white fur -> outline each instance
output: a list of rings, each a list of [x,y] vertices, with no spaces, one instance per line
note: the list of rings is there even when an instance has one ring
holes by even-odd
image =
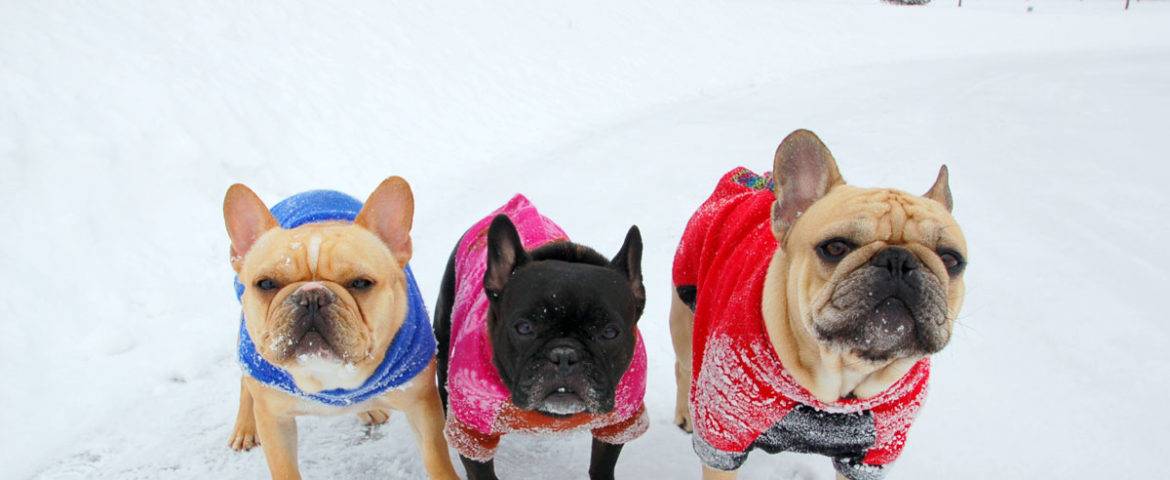
[[[306,387],[319,391],[330,390],[339,388],[352,389],[361,386],[365,379],[353,363],[344,363],[336,359],[315,355],[304,354],[297,357],[296,377],[306,380],[314,385],[301,385],[299,380],[297,386]]]
[[[317,272],[320,248],[322,241],[321,235],[313,235],[310,239],[308,250],[308,265],[312,275],[316,276]]]

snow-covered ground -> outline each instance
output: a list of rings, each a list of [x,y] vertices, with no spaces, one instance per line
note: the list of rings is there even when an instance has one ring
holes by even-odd
[[[1165,472],[1170,381],[1170,322],[1160,300],[1170,285],[1170,263],[1162,243],[1169,234],[1170,1],[1143,0],[1124,13],[1121,0],[968,0],[908,9],[868,0],[620,1],[365,2],[343,8],[310,1],[234,2],[187,1],[75,2],[0,2],[0,291],[0,478],[256,478],[266,475],[262,454],[228,451],[239,373],[233,359],[238,307],[233,297],[219,203],[228,184],[245,181],[270,203],[301,190],[328,186],[363,197],[385,176],[398,173],[412,182],[417,197],[414,270],[428,299],[434,299],[447,252],[465,227],[520,190],[582,242],[615,252],[629,223],[642,227],[650,302],[641,325],[649,347],[651,431],[627,447],[617,469],[621,478],[694,478],[699,468],[686,437],[671,426],[673,359],[666,327],[669,261],[685,221],[721,173],[736,165],[768,169],[775,144],[794,127],[812,128],[828,142],[850,182],[925,191],[943,161],[950,165],[957,212],[971,245],[967,300],[954,343],[937,357],[930,399],[892,478],[1155,478]],[[353,417],[301,420],[301,464],[308,478],[417,478],[422,468],[400,415],[387,426],[367,430]],[[506,438],[497,464],[506,478],[585,477],[587,436]],[[747,479],[831,479],[828,460],[806,456],[754,454],[743,471]]]

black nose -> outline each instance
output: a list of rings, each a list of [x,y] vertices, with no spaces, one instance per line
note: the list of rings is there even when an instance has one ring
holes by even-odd
[[[547,354],[549,361],[560,368],[566,368],[575,365],[579,360],[579,353],[575,348],[560,346],[549,350]]]
[[[916,257],[907,249],[900,247],[889,247],[875,255],[871,260],[870,265],[887,270],[893,278],[898,278],[914,270],[919,268],[920,264]]]
[[[326,287],[319,285],[308,286],[308,285],[299,289],[289,296],[289,300],[302,308],[307,310],[312,315],[316,315],[319,310],[332,304],[335,300],[335,294]]]

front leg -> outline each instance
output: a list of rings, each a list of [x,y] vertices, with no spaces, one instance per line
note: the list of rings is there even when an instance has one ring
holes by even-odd
[[[737,470],[727,471],[720,470],[704,465],[703,468],[703,480],[735,480],[737,476]]]
[[[490,459],[485,462],[479,462],[460,455],[461,462],[464,466],[468,476],[468,480],[498,480],[494,470],[494,459]]]
[[[591,460],[589,470],[589,475],[591,480],[613,480],[616,463],[620,455],[623,445],[619,444],[612,444],[593,438],[591,452]]]
[[[434,370],[434,363],[418,376],[419,385],[416,398],[402,408],[415,434],[425,468],[429,477],[433,480],[459,479],[448,456],[448,446],[443,434],[444,422],[443,410],[436,385],[431,380]]]
[[[247,451],[261,444],[256,431],[256,424],[253,398],[243,377],[241,381],[239,405],[233,432],[229,438],[229,447],[237,451]]]
[[[694,318],[694,313],[690,306],[681,297],[677,288],[672,293],[672,300],[669,316],[669,323],[673,346],[676,354],[675,368],[676,386],[676,402],[674,422],[682,431],[689,433],[693,431],[693,423],[689,409],[689,397],[692,381],[692,345]],[[689,293],[693,300],[693,293]]]
[[[298,470],[297,449],[297,429],[295,417],[289,416],[278,416],[267,409],[262,401],[255,401],[253,410],[256,422],[257,433],[263,440],[263,450],[266,457],[271,475],[274,480],[297,480],[301,478]]]

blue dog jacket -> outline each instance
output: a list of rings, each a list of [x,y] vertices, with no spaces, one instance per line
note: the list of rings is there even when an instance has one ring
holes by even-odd
[[[299,389],[288,372],[270,363],[259,354],[246,329],[243,314],[240,322],[238,348],[238,359],[244,372],[261,383],[293,395],[331,406],[347,406],[363,402],[407,383],[430,363],[436,352],[436,345],[425,304],[409,266],[405,266],[407,289],[407,316],[393,339],[381,363],[363,385],[355,389],[333,389],[310,394]],[[352,222],[361,210],[361,202],[341,192],[325,190],[315,190],[294,195],[273,206],[270,211],[282,228],[289,229],[309,223],[332,221]],[[236,278],[234,283],[237,299],[241,299],[246,287]]]

